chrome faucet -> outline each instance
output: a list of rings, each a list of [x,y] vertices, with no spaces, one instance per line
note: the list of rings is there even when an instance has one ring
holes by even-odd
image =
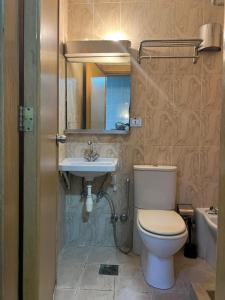
[[[93,143],[92,141],[88,141],[89,148],[85,150],[84,154],[84,158],[88,161],[96,161],[98,159],[99,155],[95,150],[94,152]]]
[[[212,214],[217,215],[218,213],[218,208],[217,208],[213,206],[211,206],[208,212],[208,214]]]

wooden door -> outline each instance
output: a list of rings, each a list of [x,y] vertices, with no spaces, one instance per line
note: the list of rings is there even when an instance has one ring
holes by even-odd
[[[56,272],[56,226],[57,204],[57,149],[56,140],[58,112],[58,0],[25,0],[25,22],[24,47],[25,51],[24,60],[25,78],[24,83],[25,105],[33,107],[34,111],[34,128],[33,132],[27,132],[24,136],[24,246],[24,300],[51,300],[53,296]]]
[[[19,91],[19,54],[18,9],[18,1],[14,0],[10,1],[2,0],[0,7],[0,299],[5,300],[16,300],[18,295],[18,230],[19,224],[18,220],[19,212],[19,152],[18,117]]]

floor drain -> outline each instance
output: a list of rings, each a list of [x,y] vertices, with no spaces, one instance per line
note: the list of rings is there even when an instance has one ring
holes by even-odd
[[[118,265],[110,265],[106,264],[102,264],[100,265],[99,274],[102,275],[114,275],[114,276],[118,275],[119,267]]]

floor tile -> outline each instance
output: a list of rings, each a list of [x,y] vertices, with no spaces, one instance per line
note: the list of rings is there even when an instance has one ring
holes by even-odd
[[[83,271],[84,271],[84,264],[72,264],[66,263],[68,264],[59,264],[58,268],[57,281],[57,287],[68,288],[75,288],[79,285],[79,281]]]
[[[79,290],[74,300],[113,300],[113,291],[105,291],[83,290]]]
[[[114,248],[114,250],[113,257],[110,259],[114,260],[115,263],[120,264],[125,264],[125,263],[129,264],[133,264],[137,263],[136,264],[140,263],[140,257],[136,255],[135,255],[132,253],[127,254],[127,255],[120,252],[118,249]]]
[[[129,291],[133,293],[150,293],[152,292],[152,288],[146,283],[145,283],[143,275],[141,271],[142,270],[138,270],[134,272],[124,276],[123,275],[119,275],[119,276],[115,278],[115,291],[116,295],[127,293],[127,291]]]
[[[130,276],[130,274],[135,274],[133,273],[141,272],[141,269],[139,261],[133,261],[132,263],[128,263],[122,264],[119,265],[119,276]]]
[[[76,264],[74,263],[86,263],[88,258],[89,252],[90,254],[91,248],[89,247],[77,247],[72,244],[72,245],[65,248],[62,253],[59,257],[59,263],[62,262],[67,262],[69,259],[70,263]]]
[[[123,300],[127,299],[132,300],[153,300],[152,295],[149,293],[134,292],[129,290],[130,289],[123,289],[123,290],[115,294],[115,300]]]
[[[189,263],[185,257],[184,259],[185,263],[182,264],[182,266],[177,264],[175,268],[177,277],[181,279],[185,282],[188,283],[193,282],[197,283],[201,283],[215,280],[215,272],[207,263],[200,259],[199,258],[194,260],[190,259],[189,258]]]
[[[55,291],[54,296],[54,300],[74,300],[75,298],[76,291],[74,289],[70,289],[56,288]]]
[[[190,296],[188,294],[176,293],[172,293],[168,292],[165,294],[157,294],[153,296],[152,300],[191,300]]]
[[[80,289],[83,290],[83,289],[96,290],[106,291],[113,290],[114,288],[114,276],[108,275],[100,275],[98,274],[100,265],[98,264],[87,264],[81,278],[80,285]]]
[[[187,282],[183,280],[183,279],[179,277],[175,277],[175,282],[173,286],[169,289],[163,290],[152,287],[153,295],[169,294],[182,293],[188,293],[190,289],[190,282]]]
[[[131,263],[134,261],[139,261],[139,257],[131,253],[127,255],[122,253],[117,249],[114,247],[93,247],[90,252],[90,254],[88,258],[88,263],[105,263],[114,264]]]
[[[93,247],[91,251],[89,256],[88,257],[88,263],[112,263],[112,258],[114,254],[115,251],[113,247]]]

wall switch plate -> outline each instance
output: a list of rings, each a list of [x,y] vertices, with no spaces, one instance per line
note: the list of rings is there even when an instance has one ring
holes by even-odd
[[[130,118],[130,127],[141,127],[142,125],[142,118]]]

